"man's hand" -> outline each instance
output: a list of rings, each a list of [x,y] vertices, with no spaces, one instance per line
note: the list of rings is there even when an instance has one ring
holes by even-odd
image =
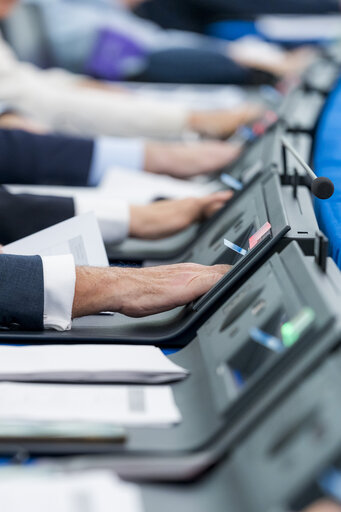
[[[279,48],[275,45],[271,44],[253,38],[249,41],[237,41],[228,45],[228,55],[241,65],[262,71],[268,72],[280,78],[300,74],[308,67],[316,56],[316,52],[311,47],[305,47],[289,51],[285,51]]]
[[[188,178],[204,174],[212,173],[232,163],[241,153],[241,146],[236,144],[216,141],[203,141],[205,142],[183,143],[173,143],[151,142],[146,143],[145,158],[145,170],[152,173],[165,174],[178,178]]]
[[[341,506],[328,500],[320,500],[303,511],[304,512],[341,512]]]
[[[199,133],[206,136],[223,138],[232,134],[241,126],[257,120],[265,110],[259,105],[254,105],[250,104],[230,110],[204,111],[196,112],[192,112],[189,116],[187,128],[192,131]]]
[[[73,308],[73,318],[97,313],[101,311],[108,311],[119,312],[131,317],[141,317],[151,315],[170,310],[176,307],[185,305],[205,294],[232,268],[227,265],[219,265],[210,267],[190,263],[137,269],[112,267],[103,269],[99,268],[77,267],[76,287]]]
[[[158,201],[147,205],[131,206],[130,211],[130,235],[137,238],[150,239],[157,239],[172,235],[188,227],[195,222],[199,222],[211,216],[224,206],[224,205],[234,194],[230,191],[222,191],[200,198],[191,198],[180,200],[170,200]]]

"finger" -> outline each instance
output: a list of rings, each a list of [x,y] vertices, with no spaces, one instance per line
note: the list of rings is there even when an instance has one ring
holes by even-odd
[[[341,506],[331,501],[327,500],[320,500],[313,505],[304,510],[303,512],[341,512]]]
[[[201,202],[203,206],[207,206],[216,202],[220,202],[224,203],[232,198],[234,194],[232,190],[223,190],[225,191],[221,191],[210,194],[201,198],[200,199]]]
[[[204,209],[203,214],[202,216],[205,218],[210,218],[224,207],[226,203],[224,202],[220,202],[210,205]]]
[[[220,264],[222,265],[215,265],[211,267],[214,271],[221,275],[224,275],[231,270],[232,266],[230,265],[226,265]]]

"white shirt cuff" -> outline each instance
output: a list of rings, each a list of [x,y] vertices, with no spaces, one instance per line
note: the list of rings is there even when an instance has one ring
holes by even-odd
[[[74,197],[75,215],[80,215],[91,211],[94,212],[97,218],[103,238],[105,243],[120,243],[128,236],[130,223],[130,210],[129,205],[125,200],[117,198],[113,198],[106,196],[102,196],[99,192],[96,197],[92,197],[79,195]]]
[[[100,137],[95,142],[94,149],[88,182],[89,186],[96,186],[100,183],[106,172],[111,167],[122,167],[134,171],[142,171],[144,167],[145,157],[145,142],[141,139],[129,139],[109,137]]]
[[[67,254],[68,255],[42,257],[44,282],[44,328],[60,331],[70,330],[72,319],[72,309],[75,291],[76,277],[75,265],[73,255]]]

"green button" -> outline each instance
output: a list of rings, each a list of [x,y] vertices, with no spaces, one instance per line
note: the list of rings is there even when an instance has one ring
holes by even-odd
[[[299,340],[302,335],[313,322],[315,318],[315,312],[310,308],[307,307],[302,309],[298,315],[288,322],[284,324],[281,328],[281,332],[283,344],[288,348],[295,344]]]

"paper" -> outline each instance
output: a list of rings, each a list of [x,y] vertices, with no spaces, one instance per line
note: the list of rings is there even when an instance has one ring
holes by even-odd
[[[104,178],[99,186],[95,188],[85,187],[71,187],[14,185],[6,186],[7,189],[13,193],[30,193],[46,195],[53,195],[76,198],[81,196],[85,201],[88,197],[90,201],[96,198],[96,200],[102,197],[106,201],[109,197],[111,201],[115,201],[115,198],[125,199],[131,204],[146,204],[158,198],[181,199],[191,197],[202,197],[208,194],[221,190],[220,184],[214,180],[208,183],[199,183],[195,180],[184,180],[162,175],[159,175],[137,172],[118,167],[114,167],[109,169]]]
[[[191,197],[201,197],[217,191],[221,189],[219,182],[214,180],[208,183],[198,183],[194,180],[183,180],[161,175],[155,175],[144,173],[130,173],[123,169],[113,168],[108,171],[101,185],[106,191],[111,189],[115,191],[115,196],[128,199],[131,204],[145,204],[158,198],[181,199]]]
[[[136,95],[141,95],[142,98],[149,98],[183,106],[189,109],[198,110],[231,109],[239,106],[246,101],[246,94],[242,87],[230,85],[223,86],[217,85],[189,85],[167,84],[133,84],[128,82],[123,84],[125,88],[134,91]]]
[[[183,379],[188,375],[187,371],[175,364],[163,354],[161,350],[152,346],[90,345],[50,345],[46,346],[26,346],[20,347],[0,346],[0,379],[10,381],[28,381],[35,382],[39,381],[70,382],[96,382],[145,383],[152,384],[165,383]]]
[[[142,501],[139,489],[136,485],[121,481],[112,473],[108,471],[93,471],[82,474],[71,474],[46,473],[32,469],[26,469],[0,470],[0,482],[1,512],[16,512],[20,511],[31,512],[111,512],[116,509],[122,512],[142,512],[143,508]]]
[[[42,384],[0,383],[0,420],[9,421],[19,420],[24,421],[76,421],[99,422],[124,426],[166,426],[178,423],[181,419],[180,413],[176,405],[171,388],[167,386],[152,387],[148,386],[131,386]]]
[[[74,257],[76,265],[104,266],[108,266],[108,260],[99,226],[96,218],[93,213],[88,213],[72,218],[17,241],[6,246],[3,249],[6,254],[29,255],[39,255],[43,256],[68,254],[72,253]]]
[[[296,41],[327,40],[338,39],[341,34],[341,15],[332,14],[334,15],[312,16],[265,16],[260,18],[256,23],[257,29],[264,35],[271,39],[279,41]]]

